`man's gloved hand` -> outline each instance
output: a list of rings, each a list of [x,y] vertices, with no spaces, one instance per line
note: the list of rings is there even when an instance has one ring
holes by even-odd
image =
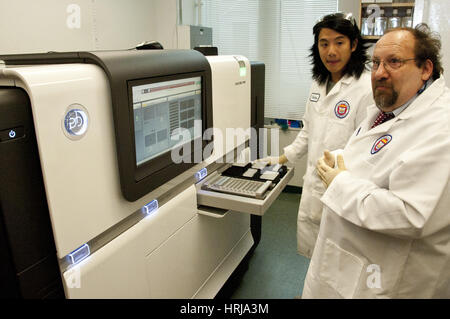
[[[333,161],[333,167],[329,165],[327,165],[331,163],[330,157],[325,154],[324,153],[325,156],[319,159],[316,166],[319,177],[320,177],[325,185],[327,189],[331,183],[338,174],[346,170],[343,157],[342,155],[338,155],[337,158],[337,168],[334,168],[334,158]]]
[[[323,159],[326,165],[327,164],[329,167],[334,168],[335,166],[335,157],[330,151],[326,150],[324,150],[324,156],[320,158]]]

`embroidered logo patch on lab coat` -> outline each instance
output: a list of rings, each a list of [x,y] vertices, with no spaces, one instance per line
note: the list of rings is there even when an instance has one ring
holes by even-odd
[[[384,147],[392,140],[392,136],[390,135],[385,135],[376,140],[371,150],[371,154],[373,155],[377,153]]]
[[[318,102],[320,98],[320,94],[318,93],[312,93],[310,97],[310,101],[314,102]]]
[[[348,102],[343,100],[337,103],[334,110],[336,116],[341,119],[345,118],[349,113],[350,109],[350,106]]]

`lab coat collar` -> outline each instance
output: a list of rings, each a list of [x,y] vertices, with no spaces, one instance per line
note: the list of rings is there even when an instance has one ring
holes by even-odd
[[[348,86],[354,81],[354,77],[348,74],[346,74],[337,82],[328,94],[327,96],[329,96],[333,95],[341,91],[342,86]],[[330,76],[327,81],[323,87],[323,91],[326,95],[326,89],[328,81],[332,80],[330,78]]]
[[[346,74],[336,83],[335,87],[338,86],[339,86],[339,90],[342,85],[349,85],[353,82],[355,78],[352,76],[348,74]]]
[[[343,76],[339,82],[343,83],[341,84],[349,85],[353,82],[355,78],[352,76],[348,74],[347,74]]]
[[[414,115],[415,113],[428,105],[432,104],[435,100],[439,98],[445,89],[445,80],[442,74],[439,79],[434,81],[432,85],[430,86],[421,94],[402,112],[397,116],[390,120],[372,129],[370,128],[375,120],[380,111],[376,105],[374,104],[368,107],[367,111],[367,115],[364,130],[369,134],[377,134],[389,131],[394,124],[398,121],[407,119]]]
[[[426,90],[422,93],[402,112],[395,118],[403,119],[407,119],[414,115],[416,111],[420,110],[424,105],[428,105],[432,104],[435,100],[439,98],[445,89],[445,80],[443,74],[441,77],[433,82]]]

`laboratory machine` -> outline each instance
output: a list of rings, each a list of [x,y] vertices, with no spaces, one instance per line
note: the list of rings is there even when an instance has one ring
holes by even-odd
[[[205,56],[194,50],[120,50],[89,52],[61,52],[0,56],[0,210],[1,298],[213,298],[261,238],[261,218],[293,175],[293,170],[282,166],[271,166],[255,161],[263,144],[258,131],[263,127],[264,97],[264,64],[250,61],[242,56]]]

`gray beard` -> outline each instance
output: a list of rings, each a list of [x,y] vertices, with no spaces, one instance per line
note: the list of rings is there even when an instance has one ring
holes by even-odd
[[[375,94],[374,92],[374,99],[377,106],[377,107],[382,108],[388,108],[394,105],[396,102],[398,98],[398,93],[393,90],[392,89],[392,94],[389,95],[385,94]]]

